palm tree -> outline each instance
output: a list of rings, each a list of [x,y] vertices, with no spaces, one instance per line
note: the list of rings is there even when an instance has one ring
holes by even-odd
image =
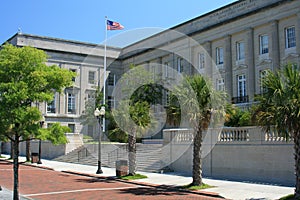
[[[128,149],[129,175],[134,176],[136,172],[136,143],[137,137],[141,137],[146,129],[150,126],[151,120],[150,112],[150,108],[149,104],[145,101],[139,101],[134,103],[127,101],[122,101],[118,103],[118,108],[112,110],[112,113],[116,122],[117,122],[118,127],[116,128],[120,129],[128,134]]]
[[[215,91],[209,81],[200,75],[196,75],[185,78],[180,86],[176,88],[176,94],[179,100],[181,108],[181,116],[188,116],[190,123],[194,130],[193,153],[193,181],[191,185],[199,186],[203,184],[202,179],[202,158],[201,160],[202,148],[203,134],[208,128],[211,123],[215,120],[213,124],[217,124],[217,116],[219,117],[224,115],[225,97],[226,96],[224,92]]]
[[[263,126],[266,131],[269,131],[273,128],[286,138],[287,142],[291,137],[294,141],[295,159],[295,167],[296,183],[295,196],[296,198],[300,197],[300,127],[300,71],[292,65],[287,65],[277,72],[272,72],[270,71],[263,81],[263,84],[266,89],[265,93],[258,97],[259,104],[255,108],[255,115],[259,125]]]

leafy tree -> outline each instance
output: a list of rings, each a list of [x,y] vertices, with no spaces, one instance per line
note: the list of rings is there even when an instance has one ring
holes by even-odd
[[[215,91],[209,81],[200,75],[194,75],[189,77],[185,77],[180,86],[176,88],[176,94],[179,100],[181,108],[181,116],[187,116],[190,121],[190,123],[194,130],[193,153],[193,181],[190,185],[199,186],[203,184],[202,179],[202,160],[201,158],[202,150],[203,132],[211,125],[215,126],[220,125],[219,120],[224,116],[224,112],[225,92]]]
[[[244,110],[231,104],[228,104],[226,107],[226,114],[225,121],[224,125],[230,127],[237,127],[246,126],[250,126],[253,124],[251,120],[251,110],[248,109]]]
[[[255,109],[254,116],[260,125],[264,127],[266,131],[271,131],[272,128],[275,128],[280,134],[288,140],[292,138],[294,142],[295,158],[295,168],[296,182],[295,197],[298,198],[300,197],[300,128],[300,71],[292,65],[287,65],[277,72],[273,72],[269,71],[267,75],[263,81],[263,85],[266,89],[265,93],[258,97],[259,104],[255,106],[254,111]]]
[[[19,199],[18,184],[18,173],[19,165],[18,161],[19,151],[19,143],[33,138],[45,140],[49,140],[55,144],[62,143],[66,143],[66,139],[64,133],[67,129],[56,124],[47,129],[41,129],[39,122],[42,118],[42,114],[37,107],[33,107],[31,103],[40,102],[51,102],[55,91],[61,92],[64,87],[71,86],[73,77],[75,77],[75,74],[66,69],[62,69],[55,65],[49,66],[45,64],[47,56],[43,51],[30,47],[25,47],[19,48],[5,43],[0,51],[0,126],[1,130],[0,134],[0,138],[5,138],[12,141],[14,152],[13,158],[14,178],[14,199]]]

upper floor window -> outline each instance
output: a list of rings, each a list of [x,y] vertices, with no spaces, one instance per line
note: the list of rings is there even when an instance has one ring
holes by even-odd
[[[199,69],[204,69],[205,67],[205,54],[203,53],[199,53],[198,56],[198,63]]]
[[[269,53],[268,44],[269,40],[268,42],[268,35],[261,35],[259,38],[260,55]]]
[[[73,114],[77,113],[76,112],[75,107],[75,94],[69,93],[68,94],[68,113]]]
[[[183,72],[183,59],[182,58],[178,58],[177,61],[177,70],[179,73]]]
[[[295,47],[296,45],[296,38],[295,27],[293,26],[291,27],[289,27],[285,29],[285,37],[286,49],[289,48]]]
[[[115,84],[115,75],[113,73],[109,73],[107,80],[107,84],[110,86],[114,86]]]
[[[108,96],[108,109],[110,109],[110,110],[114,108],[114,100],[115,100],[113,96]]]
[[[95,84],[95,71],[89,71],[88,74],[88,83],[91,84]]]
[[[236,44],[237,56],[237,60],[241,60],[245,59],[245,46],[244,42],[237,42]]]
[[[225,89],[225,82],[224,78],[219,78],[221,79],[217,79],[217,90],[220,91],[224,91]]]
[[[164,77],[168,77],[169,75],[169,64],[170,63],[166,62],[164,64]]]
[[[55,113],[56,111],[56,99],[55,94],[53,100],[49,103],[47,105],[47,113]]]
[[[224,63],[224,59],[223,48],[221,47],[217,47],[216,50],[216,64],[219,65],[220,65]]]
[[[267,76],[267,72],[269,71],[265,70],[262,70],[259,72],[260,84],[260,93],[262,94],[266,92],[267,90],[267,89],[263,83],[266,76]]]
[[[238,75],[237,77],[238,81],[237,79],[238,83],[238,97],[245,97],[247,95],[246,92],[246,78],[245,74],[241,74],[243,75]]]
[[[70,71],[74,72],[75,73],[76,73],[76,69],[70,69]],[[76,78],[74,77],[72,77],[72,81],[75,82],[76,80]]]

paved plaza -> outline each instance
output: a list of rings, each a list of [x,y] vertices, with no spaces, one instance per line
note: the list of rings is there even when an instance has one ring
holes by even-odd
[[[193,178],[174,173],[161,174],[155,173],[137,172],[147,176],[149,178],[133,181],[122,181],[115,178],[115,169],[102,167],[104,173],[100,175],[95,174],[97,167],[85,165],[66,163],[47,160],[42,160],[43,164],[39,165],[35,164],[30,165],[26,164],[20,165],[20,193],[23,199],[159,199],[221,199],[216,196],[228,199],[277,199],[288,194],[293,193],[294,188],[290,187],[286,187],[248,183],[209,179],[205,178],[203,182],[216,187],[196,192],[189,192],[176,189],[176,186],[190,184]],[[13,178],[12,165],[10,162],[2,160],[0,163],[0,184],[4,190],[0,192],[0,199],[11,199],[11,191],[13,187]],[[25,160],[21,156],[20,161]]]

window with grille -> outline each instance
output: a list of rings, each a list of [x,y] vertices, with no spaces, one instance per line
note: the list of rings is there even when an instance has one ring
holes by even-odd
[[[109,73],[107,81],[109,86],[114,86],[115,84],[115,75],[113,73]]]
[[[243,73],[242,75],[238,75],[237,77],[238,81],[238,97],[243,97],[247,95],[246,92],[246,77]]]
[[[260,46],[259,44],[260,50],[260,55],[269,53],[268,44],[268,35],[261,35],[259,38]]]
[[[220,65],[224,63],[224,59],[223,48],[221,47],[217,47],[216,50],[216,64],[219,65]]]
[[[198,63],[199,69],[204,69],[205,67],[205,54],[203,53],[199,53],[198,56]]]
[[[88,76],[88,83],[91,84],[95,84],[95,71],[89,71]]]
[[[289,27],[285,29],[285,34],[286,48],[291,48],[296,46],[296,38],[295,27],[293,26],[291,27]]]
[[[76,112],[75,107],[75,95],[70,93],[68,93],[68,113],[73,114],[77,113]]]
[[[236,44],[237,56],[237,60],[241,60],[245,59],[245,46],[244,42],[237,42]]]

